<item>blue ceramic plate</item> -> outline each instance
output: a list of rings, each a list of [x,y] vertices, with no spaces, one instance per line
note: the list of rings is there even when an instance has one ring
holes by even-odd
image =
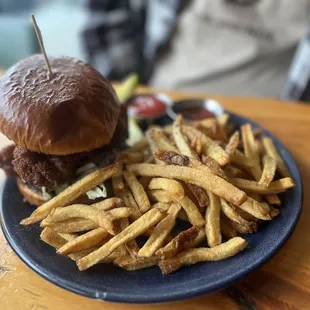
[[[188,267],[181,268],[177,272],[164,276],[157,267],[150,268],[133,272],[127,272],[110,264],[97,266],[81,273],[73,261],[65,257],[57,255],[53,248],[40,241],[39,236],[41,230],[38,224],[26,227],[18,224],[22,219],[29,216],[33,210],[32,206],[25,204],[16,187],[15,179],[6,180],[2,189],[1,200],[1,222],[3,231],[9,243],[18,256],[32,269],[47,280],[61,287],[78,294],[102,300],[127,303],[150,303],[174,301],[199,295],[222,289],[242,278],[263,264],[277,252],[292,233],[301,210],[302,200],[302,181],[295,162],[288,150],[272,135],[267,132],[265,134],[271,137],[280,151],[296,184],[295,188],[284,193],[281,197],[282,201],[281,214],[272,221],[261,226],[257,233],[245,237],[249,243],[249,248],[243,252],[231,258],[222,261],[202,263]],[[231,121],[237,125],[249,122],[255,127],[259,127],[252,122],[239,116],[231,114]],[[167,123],[167,119],[162,119],[161,123]]]

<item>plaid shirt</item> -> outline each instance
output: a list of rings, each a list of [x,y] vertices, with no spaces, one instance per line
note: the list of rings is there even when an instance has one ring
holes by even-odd
[[[82,40],[84,44],[84,49],[90,63],[96,67],[99,71],[110,79],[120,80],[130,72],[138,72],[142,83],[147,83],[152,73],[152,67],[157,54],[163,46],[170,41],[179,13],[190,0],[153,0],[149,1],[141,0],[84,0],[83,2],[90,12],[90,18],[88,23],[82,34]],[[297,50],[290,69],[288,73],[288,79],[283,94],[282,99],[288,100],[303,101],[310,101],[310,26],[308,36],[302,39]],[[253,0],[247,0],[247,2],[256,2]],[[238,0],[226,0],[229,1],[240,1]]]

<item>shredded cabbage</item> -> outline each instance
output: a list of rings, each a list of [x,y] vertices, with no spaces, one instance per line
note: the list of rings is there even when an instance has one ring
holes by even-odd
[[[46,187],[42,187],[41,189],[42,193],[42,197],[43,196],[45,200],[49,200],[53,197],[47,192]]]
[[[108,197],[107,196],[107,191],[105,186],[104,183],[102,183],[91,190],[85,193],[87,194],[88,198],[92,200],[103,197],[104,198]]]

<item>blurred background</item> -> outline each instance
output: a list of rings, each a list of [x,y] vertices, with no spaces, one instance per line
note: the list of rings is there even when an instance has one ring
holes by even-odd
[[[42,33],[47,54],[55,56],[64,55],[75,57],[90,63],[111,80],[121,80],[129,73],[134,71],[139,73],[141,82],[155,87],[186,90],[199,92],[249,96],[262,96],[296,100],[309,100],[310,62],[310,47],[309,22],[310,0],[163,0],[0,0],[0,68],[7,68],[23,57],[40,52],[29,14],[34,13]]]

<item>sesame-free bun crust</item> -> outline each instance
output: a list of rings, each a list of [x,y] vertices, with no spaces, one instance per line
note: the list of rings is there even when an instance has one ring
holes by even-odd
[[[57,155],[65,155],[87,151],[99,148],[109,143],[114,133],[120,112],[120,105],[114,90],[110,83],[97,71],[88,64],[70,57],[49,58],[53,74],[51,77],[48,73],[43,55],[34,55],[20,61],[5,72],[0,79],[0,131],[17,144],[35,152]]]

